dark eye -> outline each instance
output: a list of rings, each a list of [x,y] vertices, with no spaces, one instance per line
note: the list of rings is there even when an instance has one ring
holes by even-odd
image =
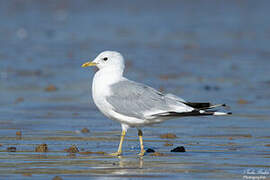
[[[106,61],[109,59],[106,57],[104,57],[103,60]]]

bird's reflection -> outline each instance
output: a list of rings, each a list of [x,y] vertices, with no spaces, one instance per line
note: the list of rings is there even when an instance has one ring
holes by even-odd
[[[113,174],[123,175],[130,174],[141,174],[142,172],[144,162],[143,157],[134,158],[130,158],[122,156],[118,156],[118,161],[115,165],[117,166],[118,164],[118,168],[115,168]]]
[[[143,157],[139,157],[135,159],[134,158],[130,159],[132,158],[126,158],[122,156],[118,156],[119,163],[119,167],[122,168],[143,168]]]

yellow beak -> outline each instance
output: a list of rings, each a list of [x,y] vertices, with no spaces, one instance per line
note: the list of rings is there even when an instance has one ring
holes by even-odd
[[[94,62],[87,62],[81,65],[81,67],[95,66],[98,64]]]

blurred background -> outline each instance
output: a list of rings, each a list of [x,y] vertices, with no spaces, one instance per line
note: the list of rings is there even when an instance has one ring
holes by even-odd
[[[47,143],[53,157],[55,152],[66,155],[62,150],[73,143],[82,148],[97,151],[113,151],[117,148],[120,129],[120,125],[106,118],[96,109],[91,96],[91,83],[95,70],[79,67],[86,61],[93,59],[103,50],[113,50],[121,52],[126,60],[126,77],[149,85],[161,91],[173,93],[189,101],[209,101],[215,103],[227,103],[234,115],[230,117],[212,118],[190,118],[172,121],[144,129],[148,146],[163,152],[169,150],[160,142],[156,142],[160,133],[173,132],[180,138],[173,140],[174,144],[183,144],[191,151],[201,150],[229,152],[228,156],[213,160],[214,164],[209,163],[204,177],[217,177],[218,172],[212,171],[211,165],[224,164],[225,158],[229,158],[230,162],[240,156],[244,157],[231,170],[231,165],[221,168],[225,177],[242,177],[243,167],[270,167],[265,158],[269,158],[270,100],[270,45],[269,1],[236,0],[212,1],[163,1],[159,0],[139,1],[67,0],[50,1],[34,0],[24,1],[20,0],[0,1],[0,161],[5,162],[8,154],[7,147],[15,146],[20,155],[11,157],[15,160],[0,167],[0,172],[7,177],[21,177],[25,170],[20,171],[13,167],[14,163],[23,168],[25,164],[18,165],[17,158],[23,154],[24,160],[33,161],[32,151],[37,144]],[[132,155],[139,149],[136,134],[132,129],[125,145],[126,153]],[[191,152],[188,162],[193,158],[204,164],[205,158],[200,159]],[[90,128],[90,133],[86,135],[79,132],[83,128]],[[247,159],[254,155],[254,165],[247,164]],[[22,139],[16,139],[16,134],[19,130],[22,134]],[[213,154],[203,154],[206,159],[212,158]],[[29,166],[25,171],[36,174],[30,170],[35,167]],[[195,174],[184,178],[203,177]],[[156,172],[140,170],[142,174]],[[69,167],[63,159],[61,166]],[[88,140],[88,136],[100,138]],[[97,163],[103,163],[105,159],[101,158]],[[174,173],[166,170],[169,177]],[[57,171],[53,173],[47,170],[51,174],[62,174]],[[119,162],[116,158],[109,162]],[[180,173],[175,177],[183,177]],[[45,158],[50,159],[50,153]],[[165,157],[164,162],[169,163]]]

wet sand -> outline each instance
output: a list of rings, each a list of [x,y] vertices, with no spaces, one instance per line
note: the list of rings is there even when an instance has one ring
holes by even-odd
[[[118,3],[93,1],[60,1],[55,2],[34,1],[24,2],[23,1],[0,1],[0,34],[1,38],[0,51],[0,179],[51,179],[55,178],[70,179],[148,179],[241,179],[254,178],[261,176],[270,179],[270,105],[269,101],[270,95],[270,50],[269,46],[270,32],[268,1],[227,1],[208,4],[202,1],[173,1],[169,3],[158,1],[152,6],[153,2],[126,2],[118,1]],[[126,76],[133,80],[142,82],[162,91],[173,93],[190,101],[210,101],[214,103],[227,103],[234,115],[227,117],[194,117],[171,120],[161,124],[143,128],[145,148],[152,148],[156,153],[147,153],[142,159],[136,155],[140,151],[136,129],[129,129],[123,149],[123,156],[118,158],[107,155],[117,150],[121,125],[104,117],[96,108],[91,97],[91,82],[95,70],[83,69],[79,66],[105,49],[121,51],[127,60]],[[178,146],[183,146],[186,152],[170,152]]]

